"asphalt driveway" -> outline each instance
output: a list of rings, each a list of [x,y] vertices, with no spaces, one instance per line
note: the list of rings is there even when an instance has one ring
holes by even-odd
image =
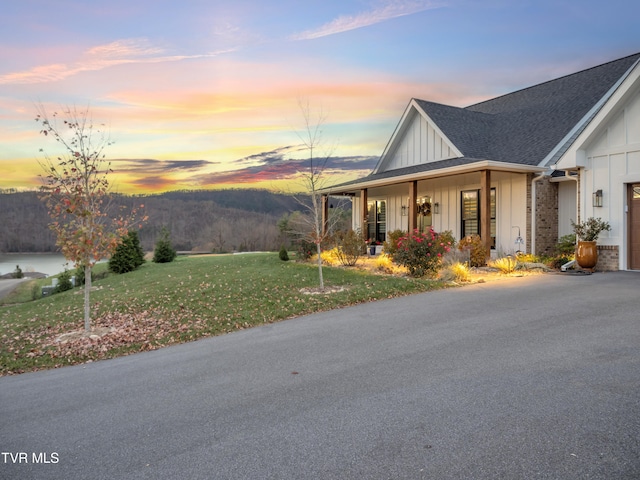
[[[361,305],[123,358],[0,379],[0,479],[564,479],[640,479],[640,275],[628,271],[580,276],[547,275],[504,280]]]

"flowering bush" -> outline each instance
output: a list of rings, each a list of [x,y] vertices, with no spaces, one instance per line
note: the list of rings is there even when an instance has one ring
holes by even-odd
[[[304,239],[300,239],[297,243],[296,248],[296,259],[300,261],[306,261],[310,259],[312,255],[316,253],[317,249],[316,244],[312,242],[308,241]]]
[[[443,255],[450,250],[452,243],[447,236],[443,236],[432,229],[424,233],[420,233],[417,229],[410,233],[400,238],[397,243],[397,249],[393,257],[394,261],[406,267],[410,275],[415,277],[434,276],[441,264]]]
[[[394,230],[386,234],[387,240],[383,244],[383,252],[390,256],[393,260],[394,255],[397,250],[397,246],[398,240],[404,236],[406,236],[406,232],[402,230]]]

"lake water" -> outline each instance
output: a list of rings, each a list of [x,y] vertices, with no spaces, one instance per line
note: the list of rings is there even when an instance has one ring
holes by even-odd
[[[0,276],[15,271],[18,264],[23,272],[39,272],[48,275],[54,275],[64,271],[65,267],[69,270],[74,270],[72,262],[67,265],[67,261],[62,254],[39,254],[10,253],[6,254],[0,254]]]

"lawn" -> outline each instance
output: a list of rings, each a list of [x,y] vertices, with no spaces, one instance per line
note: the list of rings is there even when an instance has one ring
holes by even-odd
[[[377,274],[357,268],[324,267],[325,285],[342,286],[344,290],[336,293],[313,295],[303,294],[302,289],[318,286],[317,265],[280,261],[276,252],[255,254],[181,257],[168,264],[146,263],[136,271],[122,275],[106,274],[106,265],[97,265],[96,270],[103,278],[96,280],[91,295],[92,326],[103,334],[94,338],[78,338],[60,342],[61,334],[81,330],[83,325],[83,297],[81,288],[33,301],[31,296],[44,284],[51,284],[51,279],[24,282],[13,295],[5,299],[0,307],[0,336],[3,340],[0,355],[0,375],[14,374],[119,356],[283,320],[310,313],[328,310],[364,302],[442,288],[443,283],[431,280]]]

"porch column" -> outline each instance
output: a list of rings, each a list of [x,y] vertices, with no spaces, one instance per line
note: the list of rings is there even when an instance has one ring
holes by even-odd
[[[361,233],[366,239],[368,234],[367,225],[368,207],[367,209],[368,197],[368,190],[363,188],[360,192],[361,205],[360,210],[361,229]]]
[[[408,231],[411,232],[417,228],[417,181],[413,181],[409,183],[409,199],[407,209],[408,207]]]
[[[480,235],[487,252],[487,258],[490,258],[491,236],[491,202],[490,198],[491,188],[491,174],[490,170],[483,170],[479,173],[481,177],[480,181],[481,185],[480,192],[480,200],[481,224]]]
[[[328,195],[324,194],[323,194],[321,198],[322,198],[322,236],[325,236],[327,234],[329,222],[328,211]]]

